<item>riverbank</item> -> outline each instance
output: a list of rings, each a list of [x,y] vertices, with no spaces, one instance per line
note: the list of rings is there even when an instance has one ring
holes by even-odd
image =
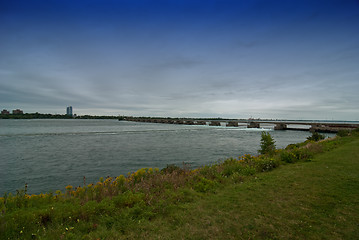
[[[0,225],[3,238],[34,238],[51,239],[58,238],[75,239],[83,237],[87,239],[119,239],[123,238],[170,239],[178,238],[227,239],[351,239],[358,235],[357,224],[358,220],[359,158],[358,154],[359,136],[351,136],[338,138],[317,143],[289,145],[286,150],[277,151],[276,156],[255,157],[247,155],[237,159],[229,159],[220,163],[193,170],[171,166],[160,171],[155,169],[142,169],[126,177],[121,176],[116,179],[102,179],[97,184],[76,189],[68,186],[65,193],[46,194],[37,196],[27,196],[25,192],[21,192],[15,197],[2,199]]]
[[[359,232],[358,224],[359,220],[359,138],[343,140],[336,149],[316,155],[312,161],[286,165],[267,173],[259,174],[248,181],[238,184],[230,184],[219,190],[214,194],[208,195],[202,198],[197,198],[193,203],[183,204],[177,208],[173,209],[164,217],[159,218],[152,222],[147,222],[139,227],[140,229],[130,234],[130,238],[145,237],[149,239],[155,239],[159,236],[164,239],[302,239],[357,239]]]

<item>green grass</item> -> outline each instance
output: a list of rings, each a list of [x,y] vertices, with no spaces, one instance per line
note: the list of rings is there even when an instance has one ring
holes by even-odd
[[[68,186],[65,194],[61,193],[29,197],[24,192],[0,201],[0,239],[7,239],[194,239],[357,239],[359,235],[359,136],[349,136],[319,143],[300,144],[280,151],[273,157],[255,157],[247,155],[238,159],[229,159],[223,162],[191,171],[185,167],[179,168],[171,165],[162,171],[146,169],[141,169],[125,178],[102,180],[93,186],[84,187],[76,190]]]
[[[142,225],[139,230],[132,234],[131,238],[145,237],[154,239],[158,238],[167,239],[358,239],[359,233],[359,139],[355,139],[336,149],[317,156],[310,162],[303,162],[284,166],[272,172],[259,174],[251,180],[238,184],[230,184],[218,190],[217,194],[206,195],[192,203],[182,205],[177,209],[172,210],[168,215]]]

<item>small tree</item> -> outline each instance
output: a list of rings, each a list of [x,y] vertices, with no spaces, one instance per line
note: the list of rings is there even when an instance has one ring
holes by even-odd
[[[275,147],[275,142],[273,138],[272,137],[269,132],[262,132],[261,137],[261,145],[260,143],[261,149],[257,151],[261,154],[267,154],[272,155],[274,152],[276,148]]]

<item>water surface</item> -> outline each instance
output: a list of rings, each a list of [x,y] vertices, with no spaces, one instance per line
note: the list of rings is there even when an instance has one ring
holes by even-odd
[[[257,154],[260,144],[262,130],[270,131],[276,142],[276,146],[280,148],[292,143],[302,142],[309,136],[310,132],[296,131],[273,131],[269,129],[248,129],[244,127],[235,128],[144,123],[128,122],[113,120],[47,119],[21,120],[8,120],[2,119],[0,123],[0,148],[1,152],[0,169],[0,195],[22,189],[27,182],[29,193],[36,193],[63,190],[66,185],[78,186],[83,184],[83,177],[86,176],[87,183],[96,182],[101,177],[116,176],[137,170],[144,167],[155,167],[162,168],[169,164],[175,164],[181,166],[183,162],[189,163],[193,168],[207,164],[211,164],[229,157],[237,157],[244,154]]]

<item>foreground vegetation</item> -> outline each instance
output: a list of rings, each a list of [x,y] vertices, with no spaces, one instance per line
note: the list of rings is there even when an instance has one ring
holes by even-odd
[[[267,135],[267,142],[263,141],[260,156],[245,155],[236,159],[232,158],[212,165],[192,170],[186,165],[179,167],[170,165],[163,169],[141,169],[134,173],[114,178],[101,179],[98,183],[76,188],[67,185],[65,193],[58,191],[53,194],[27,195],[26,189],[19,191],[16,196],[6,195],[0,199],[0,238],[5,239],[119,239],[123,238],[176,239],[181,238],[202,239],[355,239],[359,234],[358,226],[359,218],[359,133],[356,131],[348,136],[317,142],[309,140],[303,143],[289,145],[286,149],[276,150],[273,146],[274,142]],[[270,145],[269,152],[263,151]]]

